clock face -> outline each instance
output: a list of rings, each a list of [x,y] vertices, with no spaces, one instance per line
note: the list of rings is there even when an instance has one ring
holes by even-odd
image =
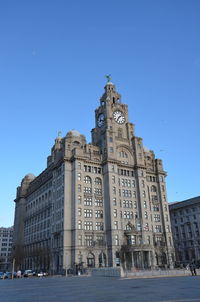
[[[105,117],[103,113],[102,113],[98,116],[97,123],[98,127],[102,127],[104,125],[105,121]]]
[[[125,122],[125,117],[123,113],[121,111],[117,110],[115,111],[114,111],[113,115],[114,119],[117,123],[122,124]]]

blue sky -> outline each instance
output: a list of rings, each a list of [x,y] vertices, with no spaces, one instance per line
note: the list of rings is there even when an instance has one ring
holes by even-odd
[[[27,173],[39,174],[46,166],[46,158],[60,129],[63,137],[70,129],[78,129],[90,141],[90,131],[94,126],[94,111],[98,104],[106,81],[104,74],[112,74],[112,79],[122,97],[122,102],[127,103],[129,107],[129,120],[136,125],[136,135],[142,137],[145,146],[154,151],[157,158],[161,158],[168,173],[167,181],[168,197],[169,202],[182,200],[199,195],[199,177],[200,163],[199,158],[200,142],[199,138],[200,120],[199,116],[200,104],[200,1],[196,0],[157,0],[112,0],[108,1],[82,0],[73,1],[61,0],[5,0],[0,2],[0,87],[1,117],[0,121],[1,133],[0,181],[1,185],[0,196],[0,226],[10,227],[13,223],[16,188]]]

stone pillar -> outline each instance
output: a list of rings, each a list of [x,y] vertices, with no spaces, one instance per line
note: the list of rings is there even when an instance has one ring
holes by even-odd
[[[134,255],[134,252],[131,252],[132,266],[132,268],[135,268],[134,257],[133,253]]]

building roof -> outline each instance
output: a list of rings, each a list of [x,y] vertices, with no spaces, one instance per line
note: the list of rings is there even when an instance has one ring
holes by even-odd
[[[196,197],[182,201],[177,202],[169,203],[169,206],[170,210],[173,210],[189,206],[197,204],[200,204],[200,196],[198,196]]]

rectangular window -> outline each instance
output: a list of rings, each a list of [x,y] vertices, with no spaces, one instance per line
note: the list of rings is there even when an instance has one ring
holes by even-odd
[[[128,238],[128,245],[135,245],[136,243],[136,235],[129,235]]]
[[[133,204],[131,200],[123,200],[123,207],[128,208],[133,208]]]
[[[103,236],[99,235],[97,235],[96,238],[96,242],[97,246],[102,247],[104,244]]]
[[[156,225],[155,228],[155,232],[161,232],[161,225]]]
[[[145,183],[143,179],[141,182],[141,186],[144,188],[145,187]]]
[[[87,218],[92,218],[92,210],[88,209],[85,209],[84,212],[84,217]]]
[[[118,221],[114,221],[114,229],[117,230],[118,230]]]
[[[114,209],[113,212],[114,219],[115,218],[117,217],[117,209]]]
[[[92,206],[92,198],[91,197],[87,197],[85,198],[84,199],[84,205],[88,206]]]
[[[112,183],[115,184],[115,176],[112,176]]]
[[[158,212],[159,212],[159,207],[160,206],[156,205],[154,206],[153,207],[153,211]]]
[[[93,223],[90,221],[85,221],[84,224],[84,230],[93,230]]]
[[[96,224],[95,229],[99,231],[103,231],[104,227],[103,229],[103,222],[96,222]]]
[[[92,188],[90,187],[84,187],[84,193],[87,193],[91,194],[92,192]]]
[[[119,245],[119,239],[118,235],[115,235],[115,245]]]
[[[103,218],[103,210],[95,210],[95,217],[98,218]]]
[[[100,188],[95,188],[95,194],[100,195],[102,195],[102,189]]]
[[[123,217],[126,219],[133,219],[133,212],[131,211],[124,211],[124,213]]]
[[[95,206],[100,207],[104,206],[103,205],[103,201],[101,199],[97,199],[96,197],[95,202]]]
[[[93,246],[93,236],[91,235],[85,235],[85,245],[88,246]]]
[[[82,221],[80,219],[78,222],[78,228],[79,230],[82,229]]]
[[[154,214],[154,221],[156,222],[160,222],[160,215],[158,214]]]

